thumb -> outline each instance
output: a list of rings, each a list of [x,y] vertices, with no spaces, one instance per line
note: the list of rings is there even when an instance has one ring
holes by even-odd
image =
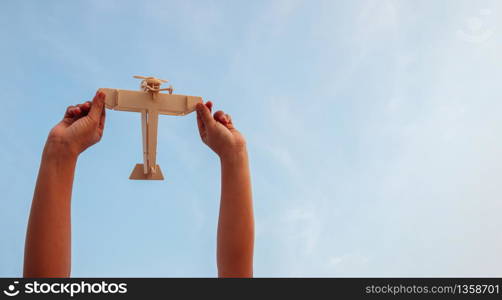
[[[102,91],[98,91],[95,96],[92,102],[92,103],[88,116],[93,120],[97,122],[99,122],[103,112],[104,108],[105,99],[105,95]]]
[[[205,126],[211,125],[211,124],[215,122],[208,107],[202,103],[198,103],[196,107],[197,112],[200,114],[201,119]]]

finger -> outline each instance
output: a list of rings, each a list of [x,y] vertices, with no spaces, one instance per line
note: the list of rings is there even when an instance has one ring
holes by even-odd
[[[92,104],[88,101],[85,102],[77,105],[83,113],[88,113],[90,109],[91,105]]]
[[[98,123],[99,123],[102,114],[104,109],[105,98],[105,94],[103,93],[104,92],[98,91],[95,96],[92,102],[88,116],[94,121]]]
[[[207,134],[206,128],[202,119],[201,113],[198,110],[197,112],[197,121],[198,129],[200,137],[203,142],[206,142],[206,138]]]
[[[201,114],[198,109],[196,112],[196,116],[199,133],[201,134],[201,137],[203,132],[205,129],[205,127],[201,117]]]
[[[234,128],[231,116],[228,114],[226,114],[227,124],[226,123],[227,128],[232,129]]]
[[[103,109],[98,128],[102,130],[104,130],[104,127],[106,119],[106,109]]]
[[[71,117],[75,119],[77,119],[84,116],[88,114],[90,107],[90,102],[86,101],[88,102],[81,103],[71,107],[71,109],[69,111]]]
[[[210,112],[212,112],[213,104],[211,101],[207,101],[205,105],[208,107]]]
[[[64,118],[71,117],[73,116],[73,110],[74,106],[68,106],[65,113]]]
[[[228,120],[227,120],[224,112],[220,110],[220,111],[215,112],[213,116],[215,120],[225,125],[228,123]]]
[[[197,104],[196,108],[197,110],[200,114],[201,119],[205,127],[206,127],[215,123],[214,119],[212,118],[210,109],[207,105],[211,102],[207,102],[206,105],[204,105],[200,103]],[[213,104],[209,105],[212,106],[212,105]]]
[[[80,116],[82,112],[82,111],[79,106],[75,106],[72,110],[73,117],[80,117]]]
[[[68,106],[65,112],[62,122],[70,126],[73,121],[74,116],[73,115],[73,110],[74,106]]]
[[[67,113],[65,114],[65,118],[70,118],[74,119],[79,117],[81,112],[80,108],[77,107],[79,106],[71,106],[67,109]]]

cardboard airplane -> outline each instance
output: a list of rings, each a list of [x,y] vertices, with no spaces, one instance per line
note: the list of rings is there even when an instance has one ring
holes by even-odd
[[[143,142],[143,164],[136,164],[129,178],[136,180],[162,180],[164,179],[160,166],[156,164],[158,114],[181,116],[188,114],[194,111],[197,103],[202,103],[202,98],[197,96],[193,96],[173,94],[173,87],[160,89],[160,85],[168,81],[152,77],[134,76],[134,78],[142,79],[140,91],[103,88],[99,89],[106,94],[105,108],[121,111],[137,112],[141,113],[142,136]],[[168,91],[168,93],[161,93],[161,91]]]

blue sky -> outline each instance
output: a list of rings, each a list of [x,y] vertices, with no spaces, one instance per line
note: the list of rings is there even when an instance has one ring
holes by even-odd
[[[137,89],[139,83],[131,75],[152,75],[169,79],[178,93],[202,96],[233,116],[235,124],[247,137],[251,162],[256,223],[255,276],[502,276],[501,160],[502,98],[501,3],[497,1],[402,1],[382,0],[330,1],[95,1],[3,1],[0,10],[0,66],[0,92],[3,106],[0,112],[0,192],[0,233],[0,276],[21,276],[25,229],[40,158],[47,132],[61,118],[66,106],[90,99],[99,87]],[[215,245],[220,182],[218,158],[199,141],[194,114],[184,117],[162,116],[159,122],[158,159],[166,179],[160,182],[129,181],[127,176],[142,157],[139,114],[109,111],[103,140],[79,157],[72,199],[73,237],[73,276],[156,276],[216,276]]]

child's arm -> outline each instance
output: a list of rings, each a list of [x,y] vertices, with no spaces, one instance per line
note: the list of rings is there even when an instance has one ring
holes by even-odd
[[[208,102],[204,105],[200,103],[197,107],[197,118],[201,139],[220,157],[222,186],[221,190],[220,211],[218,226],[217,253],[218,276],[223,277],[253,277],[253,269],[254,226],[252,200],[251,183],[245,139],[234,127],[230,116],[220,111],[211,116],[212,103]]]
[[[31,208],[25,245],[24,272],[24,277],[69,277],[71,267],[71,198],[73,178],[78,155],[90,146],[98,142],[102,137],[105,119],[104,101],[105,95],[98,92],[94,98],[92,103],[88,102],[74,106],[68,107],[63,120],[52,129],[47,140],[42,156],[41,163]]]

